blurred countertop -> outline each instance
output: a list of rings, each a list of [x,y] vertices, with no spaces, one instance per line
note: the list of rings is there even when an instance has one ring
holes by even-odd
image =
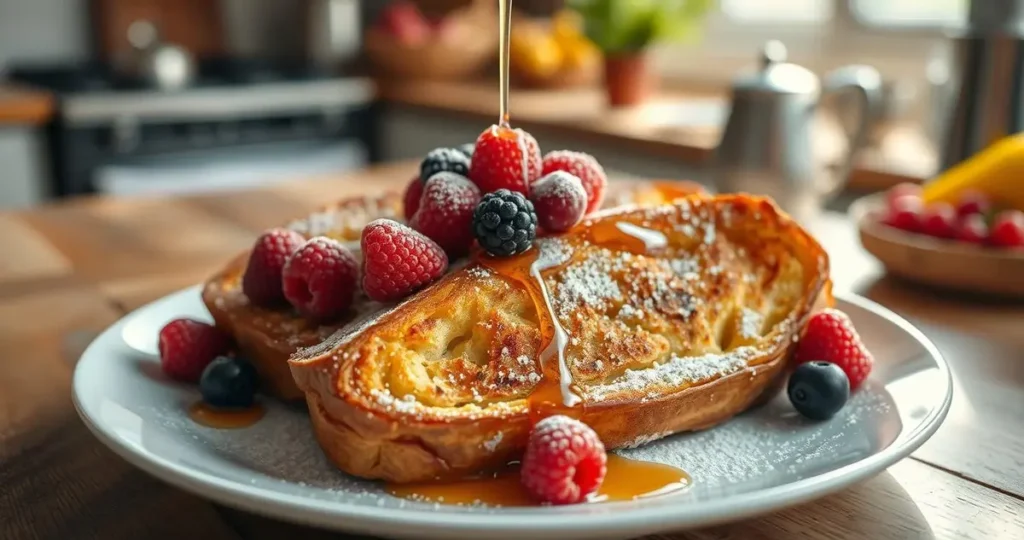
[[[15,124],[24,124],[37,125],[47,122],[54,112],[54,100],[52,95],[46,91],[28,88],[7,82],[0,82],[0,127]]]
[[[625,151],[699,164],[709,158],[718,139],[726,105],[726,97],[719,91],[665,85],[646,104],[634,108],[611,110],[605,106],[603,89],[599,87],[570,89],[513,89],[509,99],[512,124],[530,131],[546,132],[614,146]],[[900,182],[921,182],[935,173],[937,161],[934,145],[914,126],[882,125],[875,129],[872,144],[860,151],[849,184],[850,189],[872,191],[886,188]],[[492,81],[397,81],[377,80],[378,95],[387,104],[492,121],[497,114],[497,83]],[[842,135],[836,130],[835,144],[845,147]]]

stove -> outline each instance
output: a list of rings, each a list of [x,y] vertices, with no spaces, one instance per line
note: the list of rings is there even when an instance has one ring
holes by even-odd
[[[197,63],[195,81],[187,88],[170,91],[151,87],[142,80],[124,76],[106,64],[91,62],[70,65],[16,66],[7,73],[11,79],[53,91],[57,99],[57,114],[48,128],[48,144],[56,197],[92,193],[163,193],[250,187],[306,174],[341,172],[375,161],[373,83],[363,76],[328,73],[300,62],[274,62],[232,59],[210,59]]]

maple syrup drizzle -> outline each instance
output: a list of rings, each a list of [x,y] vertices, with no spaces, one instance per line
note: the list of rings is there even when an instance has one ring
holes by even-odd
[[[573,408],[582,402],[581,397],[572,390],[572,377],[565,358],[565,349],[569,341],[569,335],[560,324],[554,311],[541,272],[565,263],[568,259],[560,260],[557,254],[539,247],[535,247],[522,254],[506,258],[496,258],[483,255],[477,257],[478,262],[506,278],[517,282],[525,288],[537,310],[541,333],[541,368],[543,377],[530,397],[530,412],[536,421],[554,411],[578,417],[579,412]]]
[[[481,505],[511,507],[537,505],[536,501],[532,499],[520,482],[518,464],[511,464],[503,470],[484,476],[451,482],[402,485],[387,485],[386,490],[394,496],[420,501],[456,505]],[[588,498],[587,503],[623,501],[660,496],[681,491],[691,484],[691,478],[683,471],[674,467],[657,463],[633,460],[614,454],[608,454],[607,473],[599,490]]]
[[[200,401],[190,407],[188,413],[190,418],[198,424],[217,429],[238,429],[250,426],[259,421],[265,414],[265,408],[258,404],[244,409],[219,409]]]
[[[499,45],[500,49],[499,62],[499,92],[500,96],[499,111],[499,127],[509,128],[509,77],[511,20],[512,0],[499,0]]]

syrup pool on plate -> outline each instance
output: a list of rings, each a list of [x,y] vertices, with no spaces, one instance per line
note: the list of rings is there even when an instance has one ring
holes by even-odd
[[[189,408],[189,417],[198,424],[217,429],[238,429],[250,426],[259,421],[265,414],[265,408],[258,404],[242,409],[221,409],[213,407],[201,401],[195,404]]]
[[[387,485],[387,491],[395,496],[418,501],[457,505],[478,505],[512,507],[537,505],[520,482],[518,466],[514,464],[504,470],[489,476],[450,482],[401,485]],[[691,482],[690,477],[683,471],[674,467],[657,463],[633,460],[609,453],[607,464],[607,474],[598,492],[588,498],[588,503],[623,501],[664,495],[684,490]]]

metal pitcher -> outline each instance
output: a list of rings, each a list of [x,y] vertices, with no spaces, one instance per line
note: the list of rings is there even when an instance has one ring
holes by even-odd
[[[849,175],[856,151],[863,146],[871,119],[881,100],[882,84],[879,71],[867,66],[846,66],[831,72],[822,80],[805,67],[786,62],[786,49],[780,42],[766,43],[762,51],[760,69],[735,81],[732,93],[732,106],[722,136],[711,163],[711,179],[718,192],[743,192],[770,196],[787,212],[801,220],[816,215],[828,199],[843,187]],[[849,93],[857,105],[853,125],[844,127],[849,141],[848,150],[839,163],[830,163],[814,151],[814,117],[822,96],[837,92]]]

